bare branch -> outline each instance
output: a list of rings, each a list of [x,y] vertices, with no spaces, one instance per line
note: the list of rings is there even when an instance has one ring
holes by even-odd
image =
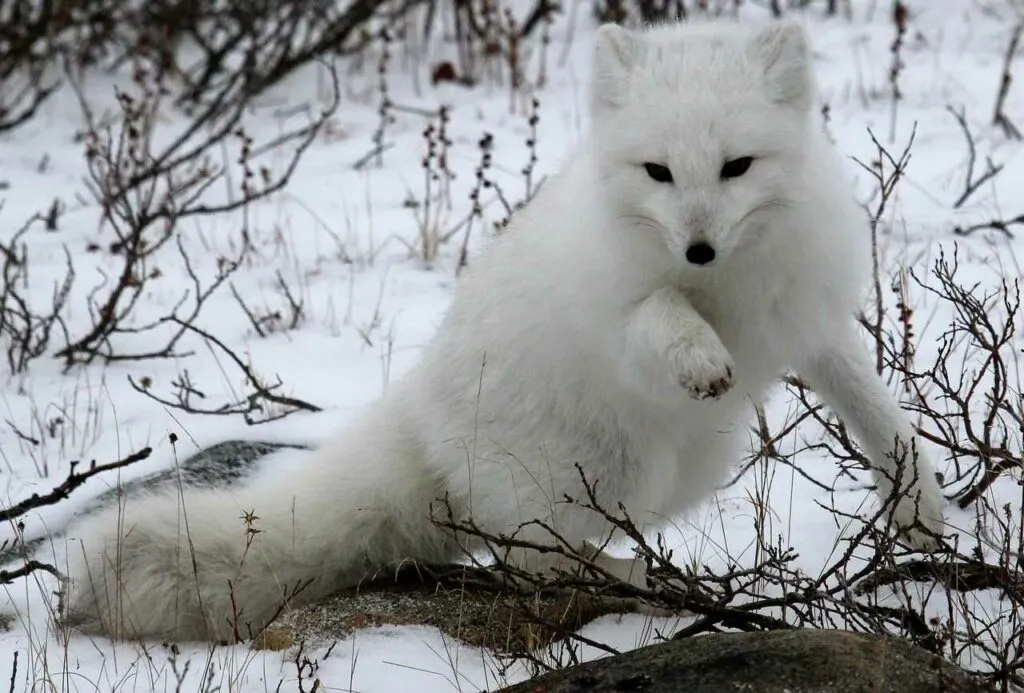
[[[1005,113],[1005,105],[1012,82],[1012,63],[1018,47],[1022,33],[1024,33],[1024,23],[1018,23],[1013,29],[1004,55],[999,87],[994,108],[993,125],[1000,127],[1008,138],[1018,140],[1022,138],[1021,132]]]
[[[964,109],[958,111],[947,105],[946,110],[956,119],[965,138],[968,149],[968,160],[965,173],[964,189],[954,203],[952,208],[959,209],[984,184],[994,179],[1003,169],[1003,164],[995,165],[990,158],[986,156],[986,170],[979,176],[975,177],[975,170],[977,154],[974,138],[967,124]]]

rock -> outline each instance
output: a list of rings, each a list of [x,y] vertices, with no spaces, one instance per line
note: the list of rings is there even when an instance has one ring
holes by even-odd
[[[718,633],[667,641],[611,657],[602,658],[502,689],[494,693],[581,693],[585,691],[656,693],[736,693],[744,690],[765,693],[975,693],[993,690],[945,660],[902,639],[843,631],[808,629],[749,633]]]
[[[253,640],[253,648],[279,650],[301,644],[307,646],[327,645],[363,628],[391,625],[422,625],[434,627],[450,637],[500,653],[527,653],[567,636],[592,620],[604,615],[636,610],[633,601],[619,598],[598,598],[564,592],[531,594],[512,593],[498,582],[494,574],[483,568],[453,565],[432,567],[409,565],[394,573],[383,574],[355,588],[343,590],[314,604],[285,612]]]

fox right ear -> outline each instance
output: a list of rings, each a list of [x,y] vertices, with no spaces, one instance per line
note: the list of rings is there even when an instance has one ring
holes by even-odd
[[[753,40],[751,50],[758,61],[764,66],[766,82],[772,101],[779,104],[793,105],[804,110],[810,107],[812,88],[810,70],[810,49],[804,29],[794,20],[778,20],[769,23],[757,33]]]
[[[642,48],[642,41],[637,34],[618,25],[609,23],[603,25],[597,30],[593,56],[592,79],[592,97],[595,105],[606,107],[617,107],[624,104],[626,97],[630,72],[637,62]]]

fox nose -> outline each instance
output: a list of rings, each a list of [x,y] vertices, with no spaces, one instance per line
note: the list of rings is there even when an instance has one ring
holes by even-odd
[[[711,263],[715,258],[716,253],[713,247],[706,242],[700,241],[692,244],[686,249],[685,254],[686,260],[692,264],[702,266]]]

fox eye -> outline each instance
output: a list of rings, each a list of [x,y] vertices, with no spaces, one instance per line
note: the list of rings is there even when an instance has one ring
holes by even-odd
[[[748,156],[726,161],[723,165],[720,172],[720,178],[726,180],[739,177],[745,174],[750,167],[753,161],[753,157]]]
[[[659,164],[647,162],[643,164],[644,168],[651,179],[658,182],[665,183],[669,183],[673,182],[673,177],[670,169],[666,166]]]

